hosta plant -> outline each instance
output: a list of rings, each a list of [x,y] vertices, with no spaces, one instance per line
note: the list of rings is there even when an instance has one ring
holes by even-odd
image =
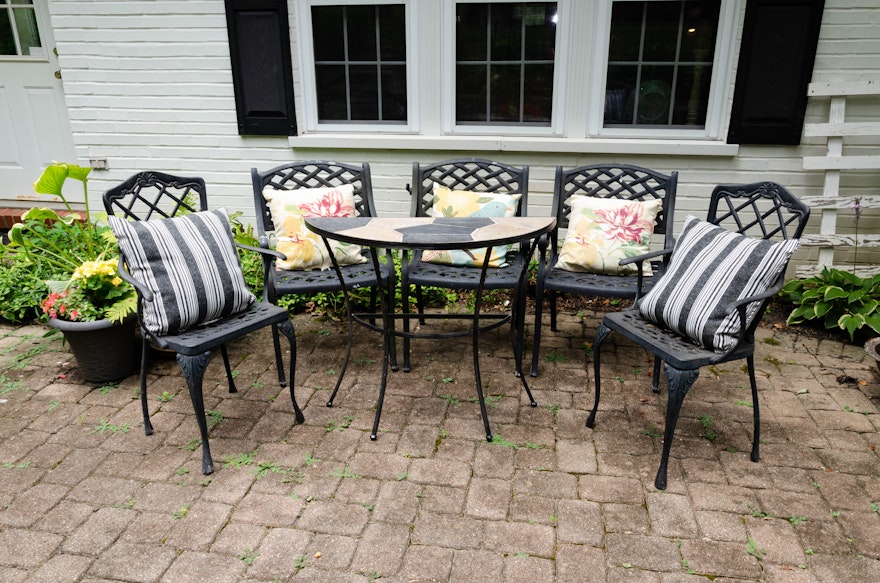
[[[808,278],[789,281],[782,289],[781,294],[796,306],[787,318],[787,324],[794,325],[806,322],[816,322],[828,329],[838,328],[849,333],[850,339],[854,341],[855,333],[867,327],[880,335],[880,274],[867,278],[862,278],[854,274],[843,270],[825,267],[820,275]]]

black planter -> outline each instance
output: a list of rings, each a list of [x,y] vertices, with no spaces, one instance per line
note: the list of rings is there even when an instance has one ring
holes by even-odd
[[[133,315],[116,325],[108,320],[101,320],[90,322],[74,322],[50,318],[48,324],[62,332],[74,355],[81,375],[87,382],[102,383],[118,381],[130,375],[136,368],[138,355],[135,342],[136,316]]]

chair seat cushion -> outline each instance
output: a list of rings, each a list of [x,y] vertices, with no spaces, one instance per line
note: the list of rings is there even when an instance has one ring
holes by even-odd
[[[638,309],[644,317],[689,338],[705,348],[723,352],[735,346],[741,330],[740,318],[736,312],[729,312],[730,305],[738,300],[763,293],[775,283],[785,269],[792,254],[798,246],[798,241],[794,239],[776,242],[751,238],[732,232],[688,215],[680,236],[675,245],[665,274],[639,302]],[[760,306],[760,301],[748,305],[747,322],[751,322]]]
[[[648,253],[656,217],[662,206],[661,198],[644,201],[574,195],[569,198],[570,204],[569,227],[555,267],[562,270],[608,274],[635,274],[638,268],[635,264],[620,266],[619,262],[624,259]],[[643,275],[652,275],[650,264],[644,262]]]
[[[144,302],[143,324],[146,329],[159,336],[175,333],[244,310],[256,300],[244,281],[235,247],[226,210],[218,209],[173,218],[145,221],[127,221],[111,215],[108,220],[132,276],[143,283],[154,295],[153,301]]]
[[[276,250],[286,255],[286,259],[276,261],[276,268],[283,270],[305,270],[318,269],[324,270],[332,268],[332,260],[321,237],[311,231],[305,226],[304,217],[356,217],[356,210],[353,193],[355,187],[351,184],[345,184],[337,187],[301,188],[290,190],[280,190],[268,185],[263,191],[275,228]],[[330,244],[335,258],[340,265],[348,265],[366,262],[361,246],[330,240]]]
[[[453,190],[434,182],[432,208],[428,211],[429,215],[439,217],[515,217],[521,195],[460,190]],[[443,265],[467,267],[482,267],[485,259],[486,249],[472,249],[468,250],[456,250],[426,251],[422,256],[423,261]],[[506,265],[506,254],[510,248],[506,245],[492,247],[488,267],[500,267]]]

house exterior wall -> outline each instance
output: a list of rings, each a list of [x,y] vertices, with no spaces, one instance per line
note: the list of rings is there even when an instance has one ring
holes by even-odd
[[[477,140],[474,148],[439,138],[382,141],[372,136],[343,136],[329,140],[320,136],[270,137],[238,136],[224,4],[221,0],[156,1],[50,0],[49,5],[77,154],[82,165],[93,159],[106,158],[109,169],[93,171],[90,189],[96,205],[102,192],[143,168],[203,177],[208,185],[211,205],[242,211],[246,220],[254,217],[249,169],[265,169],[296,159],[366,160],[372,164],[375,197],[380,215],[403,216],[409,213],[408,184],[413,161],[427,162],[462,156],[482,157],[531,167],[529,215],[549,214],[555,165],[571,166],[608,161],[625,162],[664,171],[680,171],[676,219],[679,224],[687,213],[705,214],[705,201],[715,184],[772,180],[786,185],[799,196],[820,196],[824,174],[802,170],[802,156],[824,154],[824,140],[804,139],[801,146],[736,146],[717,141],[715,147],[683,141],[617,140],[563,140],[530,148],[530,140]],[[880,7],[875,0],[826,0],[812,82],[880,78]],[[297,31],[297,0],[289,0],[297,115],[301,123],[303,111]],[[845,172],[841,185],[845,194],[876,188],[878,172]],[[877,99],[856,100],[849,111],[864,119],[880,117]],[[735,70],[746,2],[736,3],[736,30],[730,62]],[[807,120],[819,120],[827,116],[828,100],[810,100]],[[725,118],[729,118],[735,73],[733,69],[726,99]],[[429,95],[421,100],[420,107],[434,106]],[[430,56],[419,55],[421,65],[431,63]]]

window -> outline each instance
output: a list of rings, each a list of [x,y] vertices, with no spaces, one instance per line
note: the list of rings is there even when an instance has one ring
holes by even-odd
[[[407,119],[407,83],[405,7],[400,4],[388,5],[312,6],[311,13],[318,123],[338,122],[405,123]]]
[[[363,146],[375,134],[410,135],[419,147],[443,147],[448,143],[463,149],[483,144],[488,148],[524,148],[531,137],[546,139],[549,152],[555,139],[562,151],[585,151],[592,139],[619,138],[719,140],[724,124],[740,0],[490,0],[297,0],[297,16],[302,116],[306,133],[316,134],[295,144],[332,144],[331,133],[364,134]]]
[[[554,63],[556,36],[556,3],[517,2],[513,3],[458,3],[456,7],[455,104],[455,119],[458,124],[478,124],[482,123],[549,126],[552,118]]]
[[[0,0],[0,56],[37,56],[44,57],[34,6],[32,0]]]
[[[648,126],[705,127],[720,3],[716,0],[657,1],[613,2],[612,10],[603,127],[643,125]]]

